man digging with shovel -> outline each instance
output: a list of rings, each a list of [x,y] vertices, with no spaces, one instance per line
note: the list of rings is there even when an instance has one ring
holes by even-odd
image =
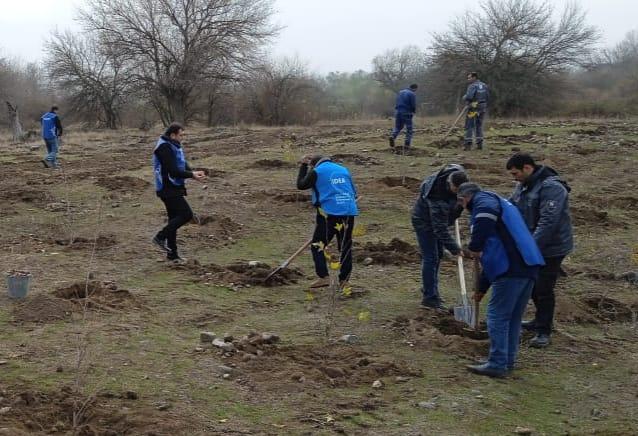
[[[297,180],[297,188],[301,190],[312,189],[312,202],[317,209],[316,224],[312,240],[311,249],[316,272],[318,279],[311,283],[310,288],[320,288],[330,286],[330,279],[324,250],[332,239],[337,235],[338,249],[340,254],[339,271],[339,282],[341,290],[347,288],[352,268],[352,234],[354,226],[354,217],[358,215],[358,210],[356,202],[357,193],[349,171],[346,167],[332,162],[329,157],[318,155],[307,155],[302,158]]]
[[[474,295],[475,300],[480,301],[491,286],[492,292],[487,310],[487,324],[490,341],[490,348],[487,363],[467,366],[468,370],[477,374],[493,377],[503,377],[513,370],[518,352],[521,329],[521,320],[532,291],[539,269],[544,263],[541,253],[516,206],[494,193],[481,190],[479,185],[472,183],[464,183],[458,189],[459,202],[470,212],[471,240],[465,255],[469,257],[479,257],[482,268],[478,290]]]

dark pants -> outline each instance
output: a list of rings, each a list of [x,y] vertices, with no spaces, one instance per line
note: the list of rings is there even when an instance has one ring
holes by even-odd
[[[472,145],[473,137],[474,135],[476,138],[476,143],[477,149],[481,149],[483,144],[483,123],[485,112],[477,112],[475,116],[471,117],[466,117],[465,128],[465,149],[471,149]]]
[[[438,281],[440,262],[443,255],[443,247],[441,243],[435,236],[433,232],[424,228],[413,221],[413,224],[422,259],[421,263],[422,283],[422,304],[429,305],[440,304],[440,297],[438,289]]]
[[[340,266],[339,281],[348,280],[352,270],[352,235],[354,224],[354,216],[336,216],[328,215],[327,218],[317,212],[315,229],[311,249],[317,275],[322,278],[329,276],[325,253],[321,246],[317,246],[320,241],[324,247],[337,235],[337,248],[340,255]],[[335,250],[327,249],[330,254],[334,254]],[[336,262],[336,258],[332,261]]]
[[[395,115],[395,126],[392,132],[392,136],[395,140],[399,134],[404,127],[406,128],[405,146],[410,146],[413,134],[413,114],[409,113],[397,112]]]
[[[167,245],[170,251],[168,254],[169,259],[178,257],[177,245],[176,241],[177,235],[177,230],[182,226],[189,222],[193,218],[193,213],[186,199],[182,196],[175,196],[177,197],[161,198],[165,205],[168,217],[168,224],[158,233],[158,237],[167,239]]]
[[[534,324],[537,333],[551,335],[555,304],[555,294],[554,290],[557,279],[560,273],[560,266],[565,256],[545,258],[546,265],[540,269],[538,278],[533,289],[532,296],[536,309]]]

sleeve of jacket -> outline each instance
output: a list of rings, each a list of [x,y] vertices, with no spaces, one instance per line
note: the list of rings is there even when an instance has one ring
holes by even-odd
[[[533,236],[538,246],[541,250],[553,238],[556,228],[559,224],[562,212],[566,206],[567,198],[567,192],[563,186],[557,182],[551,182],[544,185],[540,191],[539,220],[534,231]]]
[[[317,175],[314,169],[309,169],[307,164],[302,164],[299,169],[297,180],[297,188],[301,190],[310,189],[315,185],[317,179]]]
[[[61,122],[59,116],[56,116],[55,120],[56,126],[56,130],[57,136],[62,136],[63,132],[63,130]]]
[[[430,220],[435,237],[442,243],[445,248],[455,255],[460,253],[461,249],[457,243],[450,234],[448,226],[450,210],[448,203],[443,201],[429,201]]]
[[[410,95],[409,100],[410,102],[411,112],[414,113],[416,112],[416,95],[413,91]]]
[[[463,99],[464,101],[469,103],[472,102],[475,96],[475,88],[473,84],[472,84],[468,86],[466,93],[463,97]]]
[[[173,154],[169,148],[169,144],[161,144],[155,152],[163,166],[167,169],[169,175],[173,178],[193,178],[193,173],[189,170],[182,171],[178,168]]]

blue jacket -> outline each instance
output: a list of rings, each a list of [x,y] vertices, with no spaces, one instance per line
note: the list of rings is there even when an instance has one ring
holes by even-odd
[[[58,115],[54,112],[47,112],[41,117],[42,135],[43,139],[48,140],[57,138],[62,132],[61,126]]]
[[[157,142],[153,154],[153,168],[156,192],[161,197],[169,197],[181,195],[186,195],[185,183],[185,179],[193,176],[189,166],[186,161],[183,149],[180,143],[172,140],[162,135]]]
[[[350,174],[346,167],[336,164],[327,159],[319,162],[314,168],[316,175],[316,181],[313,188],[312,195],[312,200],[314,205],[321,208],[326,214],[336,216],[358,216],[358,211],[356,200],[357,193]]]
[[[400,91],[397,96],[395,107],[396,111],[403,114],[407,113],[410,114],[414,114],[416,111],[416,95],[411,89],[407,88]]]
[[[427,177],[421,185],[419,194],[412,211],[412,224],[416,231],[424,231],[433,233],[435,238],[448,250],[455,255],[460,252],[460,247],[450,234],[448,227],[453,224],[463,210],[457,207],[457,196],[448,189],[447,178],[452,172],[465,170],[462,166],[457,164],[451,164],[446,166],[438,172]]]
[[[486,84],[478,80],[468,85],[466,92],[462,99],[468,104],[475,102],[478,102],[478,111],[486,111],[487,105],[489,98],[489,89]]]
[[[510,199],[518,208],[542,253],[545,258],[564,256],[570,253],[573,249],[573,233],[569,208],[569,193],[571,189],[566,182],[562,181],[555,170],[546,166],[539,166],[526,182],[517,185]]]
[[[482,270],[479,291],[485,292],[493,282],[502,277],[519,277],[536,279],[539,268],[544,262],[541,254],[516,207],[506,200],[491,192],[482,191],[475,194],[468,206],[471,213],[471,240],[468,247],[471,251],[482,252],[481,259]]]

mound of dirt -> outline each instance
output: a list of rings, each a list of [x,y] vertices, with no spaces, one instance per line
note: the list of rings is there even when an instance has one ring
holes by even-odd
[[[262,159],[256,161],[249,166],[249,168],[259,168],[263,169],[276,168],[291,168],[296,166],[292,163],[288,162],[278,159]]]
[[[259,263],[254,266],[245,262],[237,262],[224,267],[233,274],[224,274],[225,278],[235,284],[239,283],[244,284],[268,286],[278,286],[296,283],[299,278],[303,277],[303,273],[299,269],[289,267],[284,269],[271,278],[266,283],[265,278],[272,272],[274,268],[264,263]]]
[[[335,387],[358,386],[368,386],[374,381],[382,377],[395,376],[408,376],[417,377],[421,376],[421,371],[411,367],[404,362],[397,360],[390,361],[370,355],[351,346],[339,345],[328,345],[278,346],[272,345],[258,349],[261,355],[256,358],[245,359],[243,355],[238,353],[233,359],[242,372],[242,377],[247,376],[250,381],[258,386],[276,386],[286,389],[285,385],[293,385],[288,388],[298,389],[299,384],[326,385]]]
[[[214,178],[219,178],[223,177],[227,174],[226,171],[216,169],[201,167],[193,167],[195,168],[191,168],[195,171],[204,171],[204,172],[207,177]]]
[[[602,320],[616,322],[627,322],[636,321],[638,318],[638,303],[631,304],[627,304],[616,299],[600,294],[593,294],[584,297],[582,300],[590,309],[593,314]]]
[[[389,265],[399,265],[409,263],[416,263],[420,261],[420,252],[415,246],[404,241],[398,238],[393,238],[388,244],[380,242],[375,243],[369,242],[362,246],[355,249],[355,261],[362,262],[367,258],[371,258],[374,263]]]
[[[415,192],[419,190],[421,184],[421,180],[411,177],[391,176],[387,176],[376,180],[378,183],[387,187],[404,187],[410,190]]]
[[[463,145],[463,140],[462,136],[457,138],[443,139],[436,140],[429,144],[430,146],[434,146],[438,148],[459,148]]]
[[[560,294],[556,294],[555,313],[555,319],[560,322],[569,323],[590,324],[588,323],[598,324],[599,321],[584,304],[568,296]]]
[[[332,155],[331,159],[335,162],[340,163],[350,163],[367,166],[374,165],[379,165],[381,164],[379,160],[373,157],[367,156],[363,156],[358,154],[352,153],[339,153]]]
[[[597,226],[610,226],[610,219],[606,211],[594,209],[590,206],[571,206],[571,212],[574,224],[578,226],[596,225]]]
[[[207,227],[207,231],[211,230],[214,234],[226,237],[237,234],[242,230],[243,226],[242,224],[238,223],[231,218],[226,216],[217,214],[209,215],[194,215],[191,223]]]
[[[125,310],[133,308],[140,308],[141,304],[136,297],[131,294],[128,290],[118,289],[116,285],[111,282],[90,281],[87,283],[83,282],[79,282],[66,287],[57,289],[53,293],[56,297],[70,301],[77,306],[86,306],[91,309],[100,310],[104,310],[110,312],[114,310]]]
[[[124,192],[138,192],[147,189],[151,184],[150,182],[136,177],[128,176],[111,176],[107,177],[99,177],[95,183],[96,185],[113,191]]]
[[[44,190],[26,189],[22,189],[17,187],[13,188],[9,187],[5,187],[0,194],[0,200],[6,201],[21,202],[32,204],[42,204],[46,202],[47,198],[47,194]]]
[[[296,191],[267,190],[269,191],[260,191],[251,195],[255,198],[259,200],[269,201],[275,201],[283,203],[307,203],[310,207],[311,198],[311,194],[307,192]]]
[[[600,125],[595,128],[591,129],[578,129],[569,131],[569,133],[571,133],[579,135],[598,136],[602,136],[607,134],[608,133],[609,127],[605,125]]]
[[[55,298],[45,294],[37,294],[32,296],[28,296],[24,301],[15,304],[12,310],[13,322],[18,324],[29,323],[43,323],[52,322],[69,318],[74,310],[73,304],[63,299]]]
[[[117,243],[115,235],[110,234],[108,235],[100,235],[96,238],[92,239],[81,237],[75,237],[71,239],[56,239],[55,243],[66,247],[70,249],[92,249],[94,245],[97,250],[103,250],[113,246]]]

